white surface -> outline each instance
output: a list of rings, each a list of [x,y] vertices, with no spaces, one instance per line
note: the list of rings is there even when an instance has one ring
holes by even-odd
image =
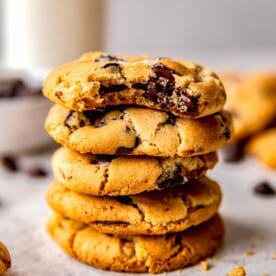
[[[276,197],[264,198],[253,194],[252,189],[259,180],[267,179],[276,182],[276,173],[262,168],[251,159],[238,165],[219,164],[212,173],[213,177],[220,181],[224,194],[224,198],[221,210],[226,226],[226,236],[224,244],[215,257],[209,260],[212,267],[208,272],[202,272],[199,265],[186,269],[167,274],[170,275],[207,275],[225,275],[229,270],[238,265],[244,265],[249,276],[259,276],[266,272],[269,276],[276,275],[276,261],[272,259],[273,253],[276,254]],[[21,173],[10,174],[0,169],[0,196],[3,206],[0,210],[0,240],[6,244],[12,253],[13,267],[7,276],[60,275],[121,275],[117,273],[105,272],[90,267],[73,260],[60,250],[52,240],[45,234],[44,226],[47,210],[44,198],[45,190],[52,177],[44,179],[33,179]],[[42,164],[49,165],[49,153],[38,156],[25,157],[22,161],[23,167],[27,167],[32,164]],[[254,256],[246,256],[247,251],[254,251]]]

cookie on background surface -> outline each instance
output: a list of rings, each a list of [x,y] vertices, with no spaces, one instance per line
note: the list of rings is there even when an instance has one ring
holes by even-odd
[[[47,131],[58,143],[82,153],[105,154],[132,155],[145,155],[165,157],[173,157],[178,156],[187,157],[209,153],[215,151],[226,143],[230,139],[232,130],[231,117],[229,113],[222,111],[206,117],[197,119],[189,119],[176,117],[165,112],[144,108],[133,108],[123,107],[112,110],[90,111],[81,113],[75,111],[71,111],[59,105],[54,105],[51,109],[46,120],[45,127]]]
[[[246,152],[251,155],[255,156],[260,162],[267,166],[271,168],[276,169],[276,128],[273,128],[266,130],[253,137],[252,138],[249,142],[246,147]]]
[[[44,95],[53,101],[69,109],[81,112],[85,110],[93,110],[112,105],[137,105],[167,111],[178,116],[197,118],[212,114],[222,109],[225,102],[225,92],[222,83],[214,73],[205,67],[190,62],[180,61],[176,61],[169,58],[163,58],[120,56],[113,56],[100,52],[94,52],[85,54],[79,59],[70,63],[61,66],[50,73],[44,82],[43,89]]]
[[[212,169],[218,161],[216,153],[184,158],[179,157],[175,158],[167,158],[140,156],[121,156],[103,155],[81,154],[67,148],[60,148],[54,154],[52,158],[52,167],[54,174],[56,180],[64,185],[68,188],[76,192],[94,195],[105,195],[112,196],[137,194],[143,192],[157,189],[159,190],[187,183],[188,179],[198,177],[206,173],[207,169]]]
[[[275,120],[276,116],[276,73],[270,72],[249,73],[227,72],[221,72],[220,76],[225,86],[227,97],[225,108],[227,110],[232,114],[233,118],[234,131],[232,138],[232,142],[246,138],[265,128]]]
[[[109,270],[131,272],[140,272],[159,273],[179,269],[196,263],[208,257],[212,256],[220,245],[224,234],[224,228],[221,218],[217,215],[200,225],[182,232],[156,236],[121,236],[109,235],[98,232],[86,224],[67,219],[53,212],[47,222],[47,230],[54,240],[69,254],[80,261],[96,267]]]
[[[4,274],[11,266],[11,257],[8,250],[5,245],[1,242],[0,243],[0,275],[6,275]]]
[[[182,231],[188,228],[203,222],[214,216],[219,207],[222,196],[219,186],[216,182],[206,177],[202,177],[198,179],[192,179],[184,185],[169,189],[160,191],[145,192],[138,195],[128,196],[109,197],[105,196],[92,196],[76,193],[68,189],[58,182],[53,182],[48,189],[47,194],[47,201],[51,208],[62,215],[71,219],[90,224],[95,229],[101,232],[112,234],[130,235],[135,234],[147,234],[154,235]]]

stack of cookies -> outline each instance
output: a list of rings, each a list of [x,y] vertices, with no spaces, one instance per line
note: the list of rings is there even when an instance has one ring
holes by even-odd
[[[222,110],[226,98],[223,85],[215,74],[207,69],[194,63],[162,58],[119,56],[112,56],[99,52],[84,54],[80,59],[55,69],[45,80],[43,90],[45,96],[56,103],[49,112],[46,122],[46,130],[57,142],[64,146],[56,151],[51,161],[55,179],[47,190],[47,201],[53,211],[47,222],[48,232],[67,253],[85,263],[107,270],[156,273],[178,269],[198,262],[213,254],[221,242],[223,235],[223,224],[217,213],[221,199],[221,192],[218,184],[205,176],[206,171],[213,168],[217,161],[216,151],[231,138],[231,122],[229,114]]]

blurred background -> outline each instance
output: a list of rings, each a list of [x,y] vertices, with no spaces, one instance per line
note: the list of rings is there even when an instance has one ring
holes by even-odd
[[[247,67],[252,66],[275,66],[276,48],[276,35],[275,20],[276,2],[272,0],[242,0],[237,2],[226,0],[211,0],[207,1],[193,0],[142,0],[138,1],[130,0],[0,0],[0,49],[1,63],[14,67],[38,67],[49,68],[76,58],[82,53],[89,50],[103,50],[113,53],[147,54],[189,59],[214,67],[231,66]]]

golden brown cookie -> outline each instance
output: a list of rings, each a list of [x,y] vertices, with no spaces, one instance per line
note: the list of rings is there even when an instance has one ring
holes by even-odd
[[[74,111],[70,111],[58,105],[54,105],[48,115],[45,126],[47,131],[58,143],[82,153],[105,154],[132,155],[145,155],[165,157],[172,157],[179,156],[186,157],[204,154],[215,151],[229,140],[231,135],[231,119],[229,114],[222,111],[213,115],[195,120],[176,117],[165,112],[144,108],[122,108],[114,110],[90,111],[82,113]]]
[[[86,224],[80,223],[63,217],[57,214],[52,214],[47,221],[47,230],[54,240],[69,254],[80,261],[99,268],[116,271],[159,273],[179,269],[196,263],[214,254],[222,241],[224,230],[222,221],[218,215],[214,217],[202,224],[182,232],[156,236],[121,236],[109,235],[98,232]]]
[[[261,130],[271,123],[276,117],[276,73],[262,73],[240,74],[232,72],[225,73],[220,74],[226,89],[227,97],[227,101],[225,107],[226,110],[230,111],[233,117],[234,132],[233,134],[232,141],[241,140],[239,139],[245,138]]]
[[[197,118],[212,114],[222,109],[225,102],[225,92],[222,83],[214,73],[205,67],[189,62],[181,61],[177,61],[167,58],[135,57],[127,56],[111,56],[101,52],[85,53],[80,59],[64,65],[51,72],[44,82],[43,89],[44,95],[53,101],[70,109],[81,112],[85,110],[92,110],[112,105],[137,105],[167,111],[178,116],[185,117],[192,117]]]
[[[4,274],[11,266],[11,258],[8,250],[5,245],[1,242],[0,243],[0,275],[4,275]]]
[[[186,183],[189,178],[198,177],[206,173],[207,170],[213,168],[217,161],[217,153],[212,153],[198,156],[183,158],[179,157],[173,158],[167,158],[140,156],[121,156],[103,155],[81,154],[66,148],[60,148],[54,154],[52,158],[52,166],[54,174],[56,180],[64,185],[68,188],[76,192],[94,195],[105,195],[112,196],[137,194],[146,191],[157,189],[163,189]]]
[[[246,147],[246,152],[257,157],[260,161],[261,162],[271,168],[276,169],[276,128],[273,128],[266,130],[255,136],[250,140]]]
[[[51,208],[65,217],[89,224],[97,230],[101,232],[113,234],[163,234],[173,232],[182,231],[192,226],[197,225],[207,220],[217,212],[221,199],[222,195],[218,184],[206,177],[202,177],[197,180],[193,179],[185,184],[167,190],[146,192],[137,195],[129,196],[108,197],[102,196],[100,197],[81,194],[71,191],[61,184],[57,182],[53,182],[48,189],[47,196],[47,201]]]

